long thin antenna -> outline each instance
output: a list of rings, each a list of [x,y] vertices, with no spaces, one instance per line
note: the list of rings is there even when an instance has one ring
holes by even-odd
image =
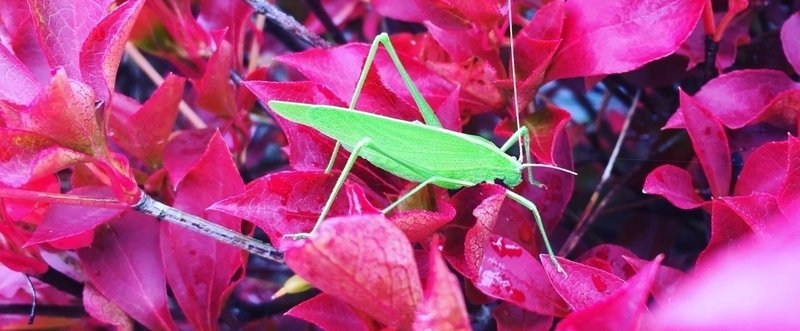
[[[508,8],[510,48],[510,62],[512,82],[513,92],[513,99],[516,127],[516,132],[521,128],[520,120],[519,100],[518,96],[515,62],[514,42],[513,27],[513,13],[511,0],[507,0],[507,4]],[[523,149],[522,136],[518,137],[519,153],[520,160],[523,156]],[[524,161],[532,162],[532,160],[526,160]]]

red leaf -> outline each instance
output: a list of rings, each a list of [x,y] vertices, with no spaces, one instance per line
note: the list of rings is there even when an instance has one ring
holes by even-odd
[[[308,239],[299,241],[293,246],[286,250],[286,263],[301,277],[323,291],[365,312],[386,325],[398,328],[409,327],[414,317],[415,310],[422,297],[421,287],[411,245],[401,231],[392,225],[380,214],[327,218],[320,228]]]
[[[547,73],[547,81],[561,78],[598,75],[625,72],[639,67],[649,62],[670,55],[688,38],[699,18],[706,1],[698,0],[662,0],[645,2],[630,0],[619,0],[599,2],[589,0],[567,1],[565,8],[566,16],[561,45]]]
[[[752,234],[759,237],[763,237],[770,227],[776,226],[767,222],[782,217],[779,206],[774,196],[757,192],[748,196],[726,197],[714,200],[712,206],[711,235],[708,246],[698,259],[703,260],[711,253],[722,248],[726,251],[739,247],[742,243],[739,238]]]
[[[456,214],[454,207],[450,202],[445,190],[439,189],[435,189],[435,203],[437,210],[433,211],[421,209],[417,209],[397,212],[389,220],[402,231],[403,231],[411,242],[418,242],[425,239],[441,227],[453,220]]]
[[[665,304],[673,300],[678,283],[684,278],[684,273],[677,269],[662,265],[659,268],[659,269],[651,289],[652,297],[661,304]],[[635,267],[638,272],[644,269],[649,262],[635,257],[623,256],[624,259],[631,265]]]
[[[718,118],[692,97],[680,91],[680,103],[684,110],[683,115],[692,144],[708,181],[712,194],[716,197],[725,196],[729,194],[732,173],[731,154],[726,133]]]
[[[640,321],[646,310],[646,304],[649,292],[656,277],[659,265],[664,256],[659,255],[635,276],[613,293],[590,306],[570,314],[558,324],[556,330],[638,330],[640,326]]]
[[[182,310],[194,328],[200,330],[217,330],[217,320],[228,295],[241,276],[244,265],[244,253],[237,248],[211,239],[205,236],[169,223],[163,223],[161,229],[161,249],[170,286]],[[220,134],[216,132],[212,137],[205,151],[183,178],[177,188],[174,207],[201,217],[236,231],[241,231],[241,219],[214,212],[205,212],[206,208],[215,202],[244,191],[244,185],[227,147]],[[213,266],[213,272],[208,272],[209,266]]]
[[[33,19],[38,31],[39,39],[51,68],[63,67],[70,78],[80,79],[81,75],[79,61],[79,52],[84,41],[103,16],[111,1],[106,0],[102,1],[85,0],[71,1],[28,0]]]
[[[583,254],[578,260],[580,263],[594,267],[608,272],[622,279],[628,279],[636,274],[636,270],[624,257],[629,257],[638,258],[636,254],[629,249],[624,247],[611,244],[602,244],[592,248]]]
[[[461,62],[428,62],[428,66],[433,71],[446,78],[455,85],[459,87],[460,90],[485,104],[487,109],[495,109],[501,107],[505,102],[504,98],[498,88],[491,83],[497,79],[498,74],[490,63],[476,56],[473,56]]]
[[[497,331],[546,331],[551,329],[553,322],[553,316],[542,315],[521,309],[516,306],[506,302],[503,302],[494,309],[493,316],[497,322]]]
[[[133,323],[129,317],[118,306],[98,292],[92,285],[85,285],[83,291],[83,305],[87,313],[92,317],[109,325],[114,326],[115,330],[124,331],[133,331]]]
[[[800,13],[796,13],[785,21],[781,29],[781,39],[783,50],[789,63],[793,66],[796,73],[800,73],[800,41],[797,37],[800,33]]]
[[[337,298],[325,293],[320,294],[293,307],[284,315],[292,316],[312,323],[325,330],[350,330],[357,331],[361,330],[366,331],[371,330],[371,325],[351,307]]]
[[[775,97],[784,92],[800,87],[784,73],[776,70],[758,69],[744,69],[724,74],[708,82],[698,93],[693,96],[694,103],[708,110],[724,125],[729,128],[737,129],[753,123],[762,116],[767,106]],[[685,119],[683,114],[696,112],[691,104],[685,106],[682,97],[681,106],[678,110],[670,119],[664,128],[685,128]]]
[[[93,230],[96,227],[122,214],[125,210],[58,204],[52,204],[45,213],[43,220],[26,244],[30,245],[70,238]],[[111,187],[93,187],[80,187],[70,191],[71,195],[99,198],[113,198]],[[91,243],[91,232],[88,234],[89,242],[85,243],[80,240],[73,243],[61,241],[60,246],[64,248],[79,248]]]
[[[485,250],[496,222],[497,216],[505,196],[505,189],[499,185],[485,184],[459,191],[451,200],[457,212],[454,222],[460,226],[447,229],[445,246],[443,252],[449,263],[458,271],[469,279],[476,280],[482,263]]]
[[[78,250],[81,264],[93,286],[105,297],[148,328],[155,330],[177,330],[169,312],[164,269],[158,247],[158,223],[154,218],[134,212],[127,212],[122,217],[111,222],[100,230],[92,246]]]
[[[195,88],[197,92],[197,105],[203,109],[214,114],[223,119],[230,119],[235,118],[238,108],[236,103],[234,87],[230,81],[229,74],[233,67],[234,63],[234,51],[230,43],[223,40],[216,51],[209,60],[205,71],[200,79],[194,82]]]
[[[280,56],[279,61],[296,69],[312,81],[327,88],[342,102],[349,103],[354,91],[369,48],[366,44],[350,44],[329,49],[313,49],[302,52]],[[421,120],[421,116],[418,111],[386,87],[382,82],[383,71],[379,74],[377,70],[370,70],[366,81],[359,97],[356,109],[404,120]],[[385,51],[381,49],[376,58],[386,56]],[[374,66],[381,66],[382,62],[375,61]],[[392,64],[391,70],[396,70]]]
[[[439,241],[437,236],[431,244],[428,262],[427,280],[424,291],[424,298],[417,308],[413,326],[415,330],[470,330],[470,322],[459,282],[455,275],[450,272],[439,250]]]
[[[726,30],[718,44],[718,49],[715,62],[716,68],[719,72],[723,72],[733,64],[736,59],[737,49],[739,46],[750,43],[749,28],[752,23],[752,15],[740,15],[735,17]],[[705,63],[705,42],[707,34],[702,24],[697,24],[689,37],[675,53],[689,58],[688,68],[692,68],[699,64]],[[718,13],[713,16],[717,22],[723,18],[724,14]]]
[[[371,4],[376,11],[383,16],[408,22],[416,22],[420,23],[428,19],[422,10],[423,4],[419,3],[416,1],[410,1],[402,3],[390,0],[374,0]]]
[[[788,164],[785,179],[778,195],[779,206],[786,216],[792,215],[800,202],[800,139],[789,136],[787,152],[788,156]],[[767,176],[767,173],[762,174]]]
[[[79,162],[88,160],[89,156],[60,145],[58,141],[35,133],[4,128],[0,128],[0,142],[5,148],[0,149],[0,182],[13,187],[18,187],[36,179],[51,175],[68,166]]]
[[[416,0],[423,17],[428,20],[441,27],[449,29],[462,29],[474,24],[483,30],[489,30],[495,26],[497,22],[502,16],[500,5],[500,1],[495,0],[483,1],[460,1],[438,0]]]
[[[675,206],[682,209],[692,209],[697,208],[703,205],[704,201],[695,190],[692,181],[691,175],[684,169],[671,165],[662,165],[649,173],[645,181],[643,188],[643,192],[647,194],[654,194],[662,196]]]
[[[129,107],[119,107],[120,100],[124,100],[122,96],[116,95],[112,105],[114,110],[111,114],[110,123],[111,135],[118,144],[133,155],[143,161],[153,169],[158,168],[162,161],[162,157],[177,117],[179,104],[183,94],[185,78],[170,74],[143,105],[134,110]]]
[[[7,100],[19,105],[27,105],[32,101],[38,93],[40,89],[37,82],[28,68],[23,64],[8,50],[4,46],[0,46],[0,76],[0,99]]]
[[[550,283],[541,264],[524,249],[514,242],[500,236],[492,235],[488,246],[485,251],[477,278],[473,280],[474,285],[486,295],[507,301],[527,310],[546,315],[563,316],[567,314],[569,308]],[[548,260],[544,263],[552,263]]]
[[[703,265],[699,265],[685,281],[681,283],[672,301],[662,305],[656,311],[654,324],[670,330],[792,330],[800,328],[800,315],[796,314],[796,301],[800,293],[796,275],[800,272],[800,266],[797,262],[797,256],[800,256],[800,235],[796,223],[781,223],[781,226],[770,232],[769,240],[747,240],[737,248],[725,254],[710,257]],[[795,220],[797,214],[790,214]]]
[[[85,39],[77,39],[83,44],[79,54],[80,64],[80,71],[82,75],[82,81],[91,86],[100,100],[109,101],[114,90],[118,66],[127,41],[136,19],[145,1],[141,0],[130,0],[121,5],[97,22],[85,23],[89,27],[94,27]],[[85,13],[86,8],[82,7],[79,11],[69,12],[76,15]],[[80,19],[87,19],[83,15]]]
[[[167,171],[173,188],[177,188],[188,173],[199,161],[207,149],[210,141],[217,132],[212,129],[204,129],[200,130],[195,130],[183,131],[172,137],[166,147],[164,153],[164,167]]]
[[[540,259],[545,271],[555,289],[567,303],[573,311],[580,311],[589,307],[612,294],[614,291],[623,286],[625,282],[621,279],[608,272],[563,258],[556,257],[559,263],[564,269],[566,276],[558,272],[547,254],[541,254]]]
[[[305,233],[311,231],[326,201],[330,195],[337,179],[339,174],[326,174],[321,171],[287,171],[270,174],[260,178],[248,184],[244,192],[215,203],[209,209],[246,219],[265,231],[271,242],[277,245],[279,249],[284,249],[283,236],[288,234]],[[335,200],[330,212],[330,216],[346,215],[350,207],[344,191]]]
[[[747,195],[758,192],[767,193],[777,196],[785,179],[787,178],[788,156],[788,142],[771,142],[762,145],[752,152],[747,158],[739,175],[733,195]]]

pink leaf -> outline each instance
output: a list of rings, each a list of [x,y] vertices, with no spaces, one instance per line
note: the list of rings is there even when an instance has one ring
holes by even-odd
[[[172,137],[166,147],[164,153],[164,167],[167,171],[174,189],[179,185],[194,165],[198,162],[205,152],[211,139],[216,132],[212,129],[201,129],[199,130],[193,130],[183,131]]]
[[[156,168],[162,163],[162,157],[177,117],[178,111],[178,106],[183,94],[185,79],[175,75],[170,74],[159,87],[142,106],[134,110],[116,106],[122,97],[115,96],[113,104],[115,110],[111,113],[110,126],[112,138],[126,150],[144,162],[152,168]]]
[[[800,87],[784,73],[776,70],[758,69],[747,69],[743,70],[737,70],[720,76],[706,83],[699,92],[692,97],[697,105],[703,107],[713,114],[724,125],[729,128],[738,129],[759,119],[765,108],[775,97],[786,91]],[[685,105],[682,100],[678,110],[668,122],[665,128],[682,128],[686,125],[682,114],[696,112],[693,104]]]
[[[625,284],[613,293],[590,306],[570,314],[558,324],[556,330],[584,330],[588,329],[597,330],[638,330],[640,326],[640,321],[646,310],[646,305],[649,292],[656,277],[659,265],[664,256],[659,255]]]
[[[492,235],[486,248],[477,278],[473,281],[474,285],[486,295],[507,301],[527,310],[546,315],[563,316],[567,314],[569,308],[547,279],[544,269],[540,263],[524,249],[512,241],[496,235]],[[548,260],[544,263],[552,263]]]
[[[121,217],[100,230],[92,247],[84,248],[78,251],[81,263],[92,285],[105,297],[146,327],[155,330],[177,330],[169,312],[164,269],[158,247],[158,222],[153,218],[134,212],[127,212]]]
[[[580,263],[594,267],[608,272],[622,279],[628,279],[636,274],[636,269],[623,257],[632,257],[637,258],[637,255],[627,248],[611,244],[602,244],[592,248],[581,256],[578,260]]]
[[[217,330],[217,320],[228,295],[242,275],[245,254],[238,248],[213,240],[208,237],[168,223],[163,223],[161,227],[161,249],[166,267],[167,278],[180,307],[194,328],[200,330]],[[241,219],[214,212],[205,212],[206,208],[215,202],[244,191],[244,185],[227,147],[220,134],[216,132],[212,137],[204,153],[190,169],[177,187],[174,207],[186,212],[194,214],[236,231],[241,231]],[[209,266],[213,266],[213,272],[209,272]]]
[[[793,66],[796,73],[800,73],[800,41],[797,37],[800,33],[800,13],[796,13],[785,21],[781,29],[781,38],[783,50],[787,59],[791,64]]]
[[[428,264],[427,280],[424,291],[424,298],[417,308],[413,325],[415,330],[470,330],[470,321],[462,294],[458,279],[448,268],[440,252],[438,237],[431,242]]]
[[[566,16],[561,45],[548,71],[546,81],[561,78],[618,73],[633,70],[649,62],[670,55],[688,38],[699,18],[705,2],[701,0],[661,0],[644,2],[631,0],[619,0],[599,2],[589,0],[567,1],[565,8]],[[651,22],[659,22],[656,26]]]
[[[367,331],[371,329],[370,321],[365,321],[352,307],[338,299],[326,293],[322,293],[293,307],[284,314],[305,320],[312,323],[325,330],[340,330]]]
[[[7,49],[0,44],[0,74],[0,99],[7,100],[20,105],[27,105],[33,100],[38,93],[40,89],[37,82],[28,68],[23,64]]]
[[[497,322],[497,331],[546,331],[551,329],[553,322],[553,317],[539,314],[528,311],[506,302],[503,302],[494,309],[493,316]]]
[[[65,1],[30,0],[29,4],[34,23],[38,30],[39,39],[51,68],[63,67],[70,78],[77,79],[81,78],[79,59],[80,48],[86,38],[101,19],[110,1],[95,1],[91,0]]]
[[[757,192],[747,196],[726,197],[714,200],[712,208],[711,235],[708,246],[698,259],[705,260],[708,255],[717,250],[723,249],[727,252],[743,244],[738,239],[752,234],[762,238],[774,224],[768,223],[782,218],[781,210],[775,197],[764,193]]]
[[[725,196],[729,194],[732,173],[731,154],[726,133],[717,117],[692,97],[680,91],[680,103],[684,110],[683,115],[692,144],[708,181],[712,194],[716,197]]]
[[[681,283],[672,301],[660,306],[656,311],[654,324],[669,330],[792,330],[800,328],[800,315],[796,314],[796,300],[800,293],[796,275],[800,272],[800,266],[797,262],[797,256],[800,256],[800,234],[796,225],[791,223],[784,223],[769,234],[769,240],[746,240],[737,248],[727,253],[710,257],[703,265],[699,265],[685,281]],[[795,220],[797,214],[790,214]]]
[[[248,184],[244,192],[215,203],[209,209],[246,219],[265,231],[271,242],[277,244],[279,248],[283,249],[283,235],[309,232],[313,228],[326,201],[330,195],[337,179],[339,174],[326,174],[321,171],[286,171],[270,174],[260,178]],[[349,208],[345,192],[341,192],[335,201],[330,212],[330,216],[336,216],[345,215]]]
[[[50,206],[44,216],[43,220],[26,244],[29,245],[73,237],[92,230],[96,227],[122,214],[126,210],[122,209],[111,209],[71,205],[55,204]],[[91,197],[94,198],[112,198],[113,194],[110,187],[94,187],[80,187],[75,189],[70,192],[71,195]],[[79,241],[72,244],[62,243],[62,247],[67,244],[70,248],[76,248],[81,247],[84,243]]]
[[[673,300],[674,294],[677,288],[677,284],[684,278],[685,274],[677,269],[662,265],[659,268],[659,269],[651,289],[652,297],[660,304],[665,304]],[[623,258],[636,268],[637,272],[643,270],[649,262],[635,257],[624,256]]]
[[[414,317],[415,310],[422,297],[421,287],[411,245],[402,232],[379,214],[329,218],[309,239],[299,241],[293,246],[286,250],[286,263],[300,276],[324,292],[360,309],[386,325],[398,328],[409,327]]]
[[[555,289],[567,303],[573,311],[580,311],[598,302],[603,298],[608,296],[623,285],[624,281],[618,277],[605,271],[559,257],[556,258],[564,269],[567,275],[558,272],[547,254],[541,254],[540,258],[545,271]]]
[[[675,206],[682,209],[693,209],[702,206],[704,201],[695,190],[692,181],[691,175],[684,169],[671,165],[661,165],[648,174],[643,187],[643,192],[647,194],[654,194],[662,196]]]
[[[783,184],[779,192],[778,197],[779,206],[786,216],[791,215],[800,201],[800,139],[794,137],[790,137],[788,143],[788,163],[787,170]]]
[[[95,24],[94,21],[86,25],[93,28],[84,42],[82,38],[77,40],[83,43],[79,55],[82,80],[93,88],[99,100],[108,102],[114,89],[118,67],[129,35],[145,0],[131,0],[122,4]],[[71,12],[74,14],[85,13],[86,8],[82,7],[80,11]]]

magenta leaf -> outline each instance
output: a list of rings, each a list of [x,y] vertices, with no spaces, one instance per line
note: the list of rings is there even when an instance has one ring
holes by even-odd
[[[217,330],[216,321],[229,294],[242,275],[245,254],[239,249],[197,233],[169,223],[161,223],[161,247],[168,281],[178,303],[189,321],[196,330]],[[177,187],[174,206],[180,210],[200,216],[215,223],[237,231],[241,231],[241,219],[205,209],[215,202],[244,191],[244,185],[231,155],[221,135],[217,131],[212,137],[202,155],[185,175]],[[208,272],[209,266],[213,266],[213,272]]]
[[[671,165],[662,165],[649,173],[644,183],[643,192],[647,194],[654,194],[662,196],[675,206],[682,209],[692,209],[697,208],[703,205],[704,201],[696,191],[693,185],[691,175],[684,169]]]
[[[109,300],[140,323],[153,330],[178,330],[169,313],[166,286],[166,278],[159,249],[158,222],[153,218],[134,212],[127,212],[120,218],[110,222],[109,226],[101,228],[92,246],[78,251],[81,263],[91,283],[101,295]]]
[[[300,276],[324,292],[360,309],[386,325],[398,328],[407,328],[412,324],[416,308],[423,297],[416,264],[411,245],[403,233],[381,215],[377,214],[327,218],[320,228],[308,239],[298,241],[286,250],[286,263]]]
[[[628,279],[636,274],[636,270],[624,257],[630,257],[637,258],[637,255],[627,248],[611,244],[602,244],[592,248],[583,254],[578,260],[580,263],[606,271],[622,279]]]
[[[793,66],[796,73],[800,73],[800,41],[797,37],[800,33],[800,13],[796,13],[785,21],[781,29],[781,39],[783,50],[787,59],[791,64]]]
[[[114,90],[118,66],[123,54],[126,42],[145,0],[129,0],[118,7],[95,24],[94,22],[85,24],[93,28],[84,42],[82,38],[77,40],[83,43],[79,56],[82,80],[93,88],[99,100],[109,101]],[[72,14],[84,13],[84,8]]]
[[[701,0],[661,0],[644,2],[631,0],[619,0],[599,2],[588,0],[573,1],[566,2],[565,9],[566,16],[561,44],[548,71],[546,80],[571,77],[590,76],[623,72],[635,69],[649,62],[672,54],[688,38],[700,16],[702,10],[706,2]],[[656,26],[651,22],[660,22]]]
[[[182,181],[204,154],[210,141],[217,132],[211,129],[202,129],[200,130],[193,130],[183,131],[177,134],[169,140],[164,152],[164,167],[167,171],[173,188],[179,186]]]
[[[569,307],[554,289],[548,279],[542,264],[523,248],[514,242],[500,236],[492,235],[485,251],[478,275],[473,284],[486,295],[507,301],[527,310],[544,315],[564,316],[569,311]],[[543,263],[553,263],[547,260]]]
[[[700,162],[709,184],[712,193],[714,197],[726,196],[730,191],[732,171],[731,156],[727,135],[718,118],[692,97],[680,91],[680,99],[685,123],[695,152]]]
[[[567,275],[558,272],[547,254],[541,254],[540,259],[545,271],[555,289],[569,306],[574,311],[580,311],[594,304],[604,298],[608,296],[623,285],[624,281],[615,275],[599,269],[565,259],[566,258],[556,257],[559,263],[563,268]]]
[[[194,82],[197,93],[197,105],[203,109],[214,114],[223,119],[231,119],[235,117],[238,108],[235,99],[235,92],[232,83],[230,83],[229,72],[233,68],[234,56],[234,51],[231,44],[223,40],[216,51],[209,60],[202,77]]]
[[[539,314],[525,310],[507,302],[503,302],[494,309],[493,316],[496,321],[498,331],[546,331],[551,329],[553,322],[553,317]]]
[[[424,290],[424,296],[417,309],[413,326],[414,330],[470,330],[470,322],[458,278],[450,272],[439,250],[438,236],[431,244],[428,262],[427,279]]]
[[[62,239],[66,239],[91,231],[96,227],[122,214],[126,210],[59,204],[50,205],[41,223],[26,244],[29,245]],[[103,187],[92,186],[88,187],[80,187],[70,191],[71,195],[91,197],[94,198],[112,198],[114,196],[110,187]],[[82,247],[85,243],[80,240],[73,243],[61,242],[60,246],[66,248],[77,248]]]
[[[342,301],[326,293],[322,293],[295,306],[285,313],[286,315],[295,317],[312,323],[325,330],[340,330],[367,331],[371,329],[370,321],[364,320],[355,309]]]
[[[80,49],[84,41],[103,16],[111,1],[106,0],[102,1],[85,0],[73,1],[61,1],[29,0],[29,4],[34,23],[38,30],[38,37],[51,68],[63,67],[70,78],[75,79],[81,79],[79,57]]]
[[[124,97],[116,95],[112,106],[114,110],[111,114],[110,123],[111,137],[127,151],[144,162],[152,168],[157,168],[162,162],[162,157],[178,114],[178,105],[183,94],[185,79],[175,75],[169,75],[162,84],[141,107],[134,109],[122,105],[125,101]]]
[[[685,274],[677,269],[662,265],[659,268],[659,269],[651,289],[651,293],[654,299],[661,304],[666,303],[672,300],[678,284],[684,278]],[[626,261],[638,271],[640,271],[648,265],[649,261],[643,260],[635,257],[623,256]]]
[[[792,137],[790,137],[788,143],[788,163],[787,170],[783,184],[778,194],[778,198],[779,206],[786,216],[792,216],[796,210],[795,210],[800,202],[800,139]]]
[[[783,218],[777,199],[771,195],[757,192],[747,196],[726,197],[714,200],[712,208],[711,229],[711,235],[708,246],[699,257],[704,261],[708,255],[717,250],[729,251],[743,244],[738,238],[751,235],[763,238],[770,228],[776,226],[770,222]]]
[[[587,307],[570,314],[558,324],[556,330],[584,330],[588,329],[597,330],[638,330],[643,315],[647,310],[646,305],[650,290],[656,277],[659,266],[663,256],[659,255],[626,283],[610,295]]]

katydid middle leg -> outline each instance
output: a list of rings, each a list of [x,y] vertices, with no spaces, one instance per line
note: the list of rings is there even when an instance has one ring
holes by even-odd
[[[535,204],[529,200],[507,188],[506,192],[506,196],[530,210],[534,217],[538,229],[541,234],[543,241],[549,257],[559,273],[565,274],[564,270],[555,257],[556,256],[552,248],[545,230],[541,216]]]

